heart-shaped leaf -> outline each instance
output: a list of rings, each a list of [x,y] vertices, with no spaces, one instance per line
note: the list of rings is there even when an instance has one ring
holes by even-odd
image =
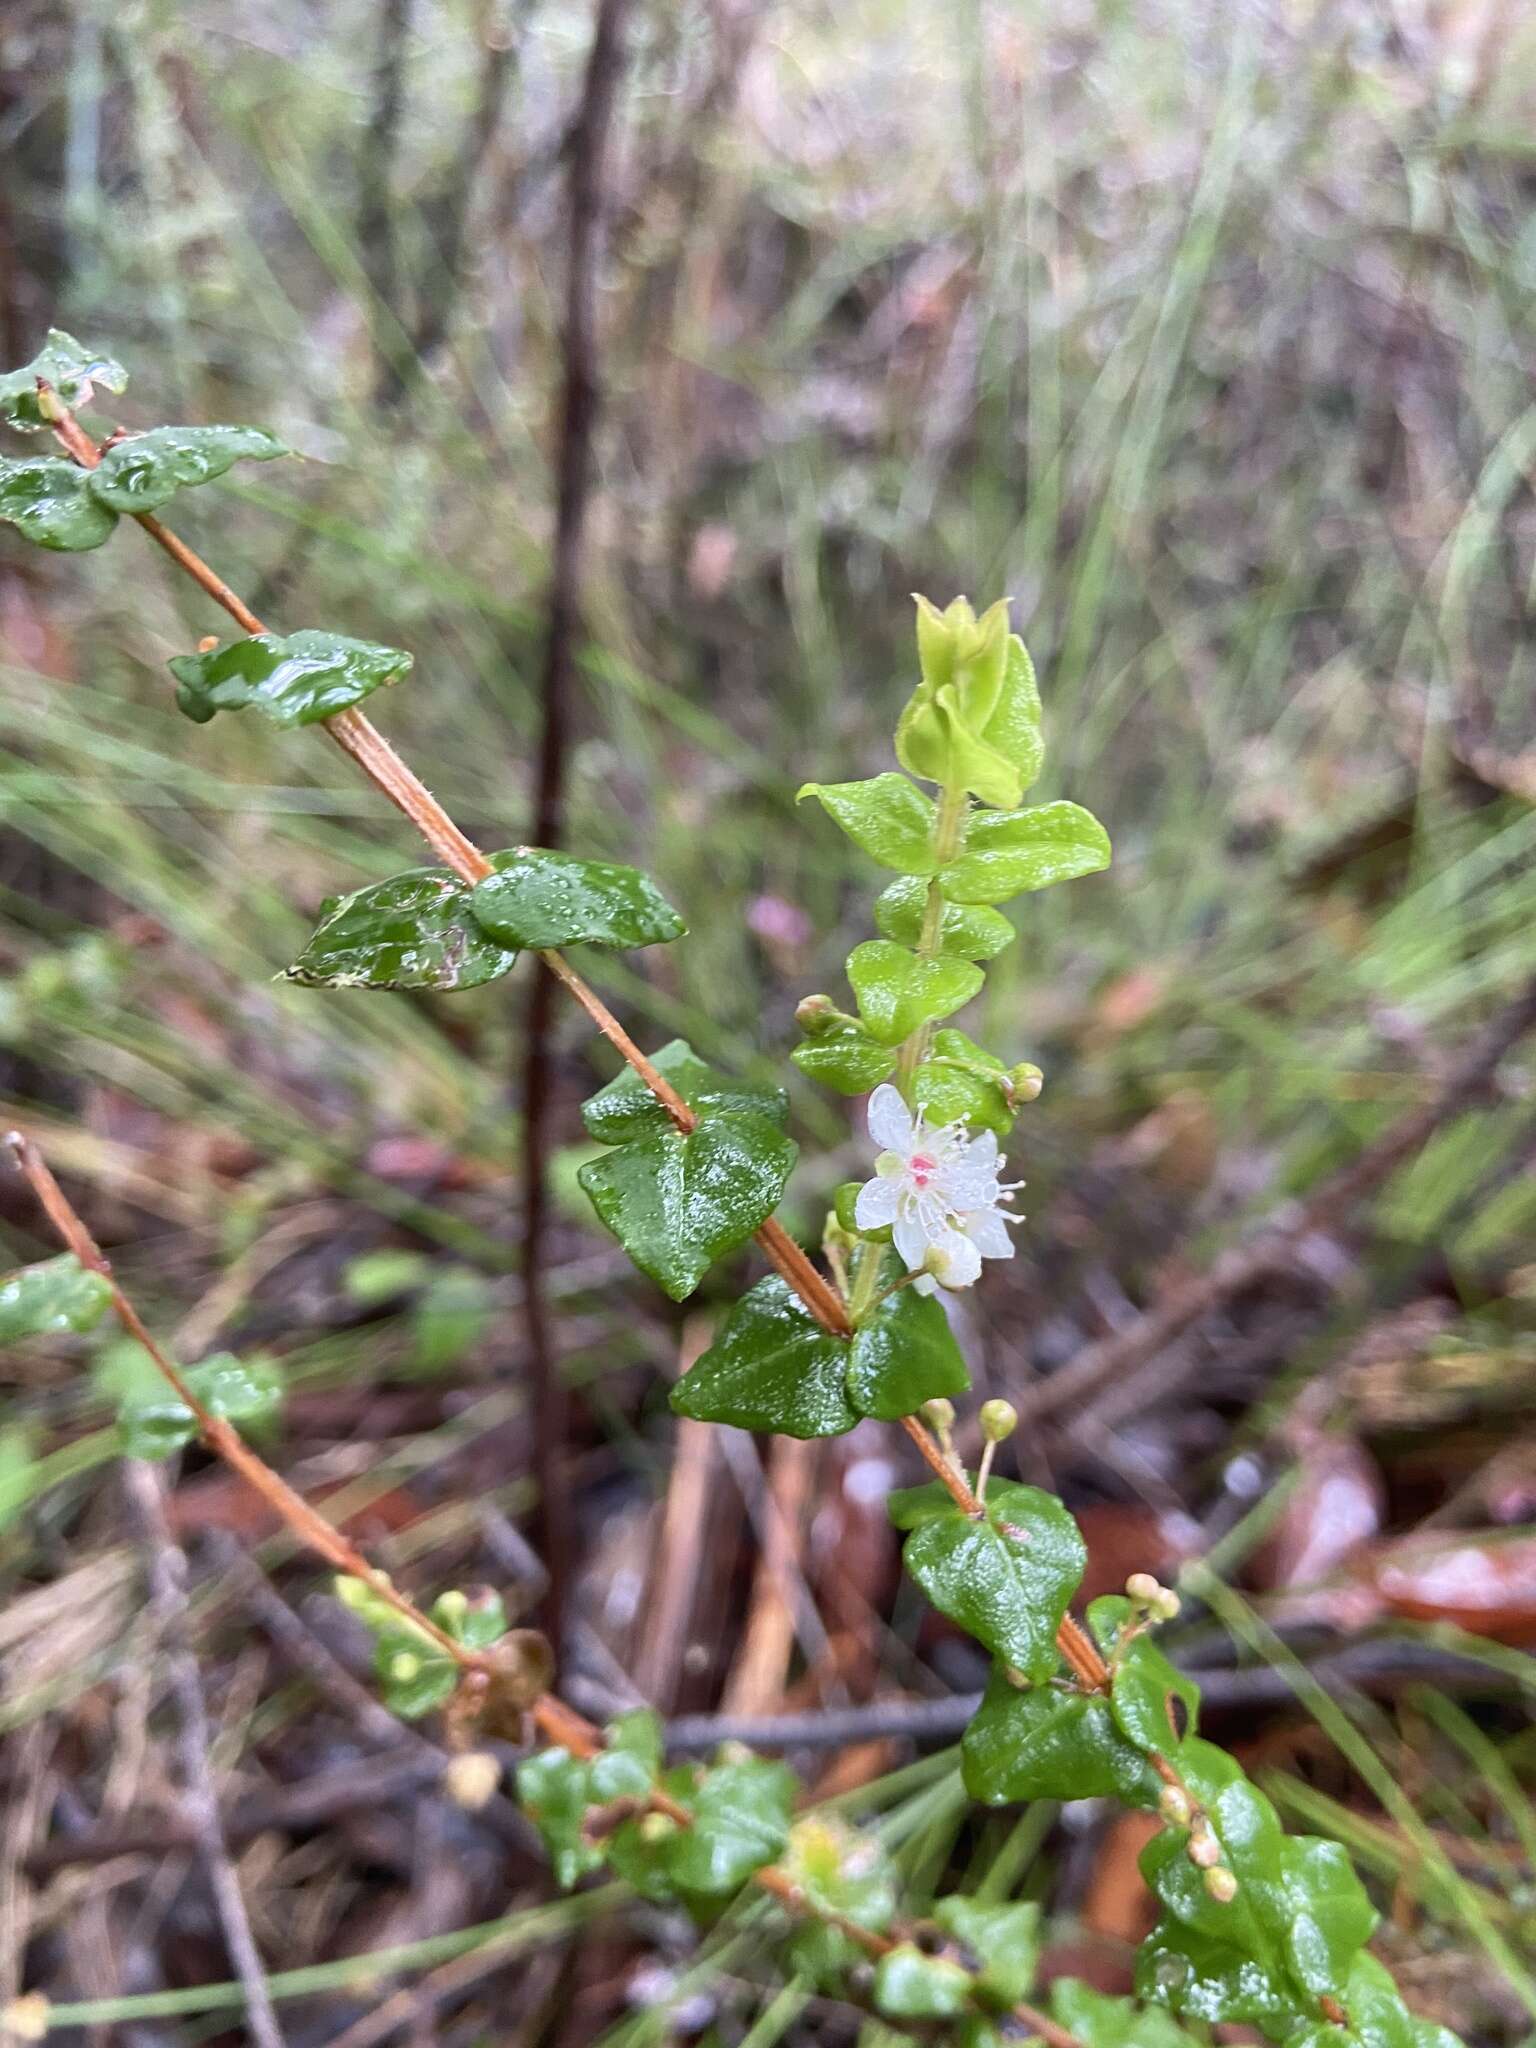
[[[873,1989],[874,2003],[881,2014],[892,2019],[935,2020],[963,2017],[970,2009],[972,1982],[969,1971],[948,1957],[927,1954],[911,1942],[903,1942],[881,1956],[876,1966]]]
[[[1028,1995],[1033,1982],[1039,1955],[1040,1906],[1031,1901],[994,1903],[956,1894],[937,1901],[933,1915],[939,1926],[975,1958],[976,1978],[974,1990],[986,2003],[1006,2010]]]
[[[183,1372],[190,1390],[214,1417],[246,1427],[263,1425],[277,1413],[282,1401],[282,1385],[272,1361],[256,1356],[240,1359],[228,1354],[218,1354]],[[192,1412],[147,1362],[133,1373],[133,1380],[120,1402],[116,1422],[123,1455],[149,1460],[166,1456],[192,1442],[198,1428]]]
[[[502,943],[531,950],[549,950],[580,942],[628,948],[669,941],[685,933],[686,925],[647,877],[629,866],[580,859],[572,855],[538,848],[516,848],[495,857],[499,872],[477,885],[471,899],[473,912],[488,934]]]
[[[99,547],[110,537],[117,522],[116,514],[92,497],[87,481],[88,473],[67,460],[47,456],[0,460],[0,520],[13,524],[26,539],[48,550],[77,553]]]
[[[284,730],[322,721],[356,704],[411,669],[414,657],[400,650],[319,630],[305,629],[286,636],[263,633],[225,643],[205,653],[172,658],[169,665],[178,682],[177,703],[184,714],[198,723],[207,723],[218,711],[254,708]]]
[[[754,1114],[705,1109],[694,1129],[685,1134],[669,1122],[580,1167],[577,1178],[601,1218],[632,1258],[674,1300],[686,1299],[715,1260],[746,1240],[778,1204],[797,1155],[797,1145],[766,1117]]]
[[[444,867],[411,870],[343,896],[327,898],[321,907],[321,922],[302,953],[286,971],[286,979],[309,986],[446,992],[474,988],[501,977],[516,963],[517,952],[490,939],[469,909],[471,889]]]
[[[31,362],[17,370],[0,374],[0,418],[25,431],[35,431],[52,423],[39,404],[38,379],[45,381],[68,408],[81,410],[90,404],[96,384],[115,395],[126,388],[129,373],[110,356],[88,350],[65,331],[50,329],[43,349]]]
[[[1039,1799],[1113,1798],[1134,1806],[1155,1807],[1160,1785],[1146,1757],[1122,1736],[1106,1698],[1044,1685],[1021,1688],[1010,1679],[1005,1668],[996,1667],[979,1709],[968,1725],[962,1741],[963,1778],[970,1797],[992,1805]]]
[[[935,1606],[1007,1664],[1033,1680],[1044,1681],[1060,1663],[1055,1634],[1086,1567],[1086,1548],[1076,1523],[1058,1499],[1032,1487],[993,1480],[982,1517],[970,1517],[954,1506],[933,1512],[912,1529],[903,1551],[903,1562]],[[911,1512],[910,1496],[892,1495],[893,1515]]]
[[[937,938],[939,953],[973,961],[985,961],[994,957],[1016,938],[1015,928],[1001,913],[983,906],[961,905],[944,899]],[[922,934],[930,889],[934,884],[928,877],[904,876],[890,884],[875,901],[874,914],[877,928],[884,937],[907,947],[917,947]]]
[[[788,1120],[788,1097],[782,1089],[737,1081],[714,1072],[683,1039],[672,1040],[651,1056],[651,1063],[695,1111],[723,1111],[765,1117],[782,1127]],[[580,1113],[589,1135],[604,1144],[618,1144],[671,1126],[671,1120],[639,1075],[626,1066],[617,1077],[584,1102]]]
[[[897,1054],[891,1047],[880,1044],[861,1030],[849,1029],[806,1040],[791,1052],[792,1061],[807,1077],[829,1086],[843,1094],[854,1095],[866,1093],[896,1072]]]
[[[278,437],[263,428],[234,425],[163,426],[117,441],[107,448],[89,480],[92,496],[118,514],[150,513],[170,500],[182,486],[196,486],[225,474],[239,459],[269,460],[292,453]]]
[[[1125,1738],[1143,1752],[1172,1753],[1184,1738],[1195,1733],[1200,1697],[1200,1688],[1173,1665],[1149,1632],[1138,1632],[1122,1643],[1121,1634],[1135,1610],[1125,1596],[1104,1596],[1089,1604],[1088,1623],[1111,1665],[1113,1715]]]
[[[104,1276],[84,1267],[72,1253],[20,1269],[0,1281],[0,1346],[32,1337],[81,1333],[96,1327],[112,1298],[111,1285]]]
[[[814,795],[849,837],[879,863],[907,875],[927,876],[935,872],[939,864],[932,843],[937,814],[936,805],[902,774],[887,772],[866,780],[833,784],[807,782],[797,793],[796,802]]]
[[[693,1823],[668,1839],[666,1863],[671,1881],[683,1891],[717,1896],[738,1890],[760,1868],[776,1859],[788,1844],[792,1805],[798,1787],[793,1773],[782,1764],[753,1758],[714,1765],[704,1774],[695,1792],[684,1799]]]
[[[972,999],[984,983],[983,969],[971,962],[949,957],[925,958],[889,941],[871,940],[856,946],[848,960],[848,973],[864,1026],[875,1039],[888,1046],[896,1046],[923,1023],[947,1016]]]
[[[1085,2048],[1195,2048],[1194,2039],[1165,2012],[1150,2010],[1129,1998],[1102,1993],[1077,1979],[1057,1978],[1051,1985],[1050,2004],[1053,2017]]]
[[[891,1421],[916,1413],[926,1400],[963,1393],[970,1385],[969,1375],[939,1299],[919,1296],[906,1286],[880,1303],[860,1325],[848,1350],[847,1384],[850,1402],[860,1415]]]
[[[1060,801],[1012,812],[980,812],[971,819],[963,853],[941,873],[944,895],[956,903],[993,906],[1014,896],[1103,870],[1112,857],[1108,835],[1088,811],[1073,803]]]
[[[678,1382],[670,1395],[673,1411],[697,1419],[806,1439],[844,1433],[859,1420],[846,1391],[849,1344],[822,1329],[782,1278],[774,1275],[758,1283],[733,1306],[712,1346]]]

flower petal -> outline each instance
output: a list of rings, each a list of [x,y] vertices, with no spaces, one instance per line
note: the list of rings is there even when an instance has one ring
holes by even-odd
[[[860,1190],[855,1202],[855,1223],[862,1230],[875,1230],[894,1224],[897,1216],[901,1194],[900,1182],[889,1178],[876,1178],[865,1183]]]
[[[917,1272],[923,1268],[928,1248],[929,1238],[914,1208],[904,1206],[897,1216],[893,1229],[893,1242],[909,1271]]]
[[[872,1092],[868,1106],[868,1128],[870,1136],[878,1146],[907,1156],[912,1152],[914,1140],[912,1119],[899,1090],[889,1083],[883,1083]]]
[[[995,1207],[964,1212],[960,1218],[960,1226],[983,1258],[1005,1258],[1013,1255],[1016,1248],[1007,1228],[1008,1218]]]
[[[934,1241],[932,1249],[937,1256],[936,1262],[929,1268],[942,1286],[948,1289],[960,1289],[974,1285],[981,1273],[982,1259],[979,1250],[968,1236],[957,1230],[946,1230]]]

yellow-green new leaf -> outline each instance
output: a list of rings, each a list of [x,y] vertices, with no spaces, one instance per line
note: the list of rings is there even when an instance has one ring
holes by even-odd
[[[924,958],[890,941],[873,939],[857,946],[848,959],[848,976],[855,993],[862,1022],[872,1037],[886,1046],[896,1046],[923,1023],[948,1016],[973,998],[984,984],[983,969],[968,961],[947,957]]]
[[[937,813],[935,804],[904,776],[887,771],[867,780],[833,784],[807,782],[797,793],[797,803],[809,795],[816,797],[849,837],[880,864],[908,875],[931,875],[939,865],[932,843]]]
[[[941,874],[944,895],[960,904],[994,905],[1015,896],[1100,871],[1108,866],[1112,853],[1107,833],[1088,811],[1073,803],[1060,801],[1013,812],[976,813],[970,821],[964,851]]]

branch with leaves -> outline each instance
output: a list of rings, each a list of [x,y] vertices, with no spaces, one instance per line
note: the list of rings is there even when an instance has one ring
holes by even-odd
[[[1199,1693],[1155,1644],[1178,1599],[1144,1572],[1073,1617],[1087,1552],[1073,1516],[1048,1492],[992,1476],[993,1454],[1017,1423],[1008,1402],[982,1405],[983,1457],[973,1474],[956,1454],[954,1402],[971,1384],[942,1302],[1013,1251],[1011,1200],[999,1149],[1042,1077],[982,1047],[949,1021],[981,991],[986,965],[1014,936],[1002,902],[1106,867],[1108,836],[1076,803],[1023,804],[1044,760],[1041,702],[1032,665],[1002,606],[918,604],[917,685],[894,736],[901,772],[803,789],[892,879],[874,906],[877,933],[848,957],[852,1010],[819,993],[799,1004],[801,1072],[868,1103],[872,1173],[836,1190],[818,1268],[773,1216],[797,1157],[784,1093],[716,1074],[680,1040],[647,1058],[564,955],[575,944],[625,949],[675,941],[684,920],[636,869],[525,845],[486,856],[464,835],[358,708],[412,666],[407,652],[317,630],[274,635],[156,515],[176,492],[283,450],[258,428],[170,427],[94,440],[74,414],[126,382],[120,366],[55,332],[38,361],[0,380],[0,414],[24,432],[50,428],[65,453],[0,462],[0,517],[41,547],[88,551],[130,516],[242,629],[172,661],[179,706],[193,721],[252,711],[285,728],[319,724],[423,835],[440,863],[330,900],[289,978],[309,986],[448,992],[500,979],[525,951],[536,953],[626,1062],[582,1108],[588,1134],[606,1148],[579,1175],[596,1212],[636,1264],[675,1301],[689,1297],[713,1263],[754,1239],[775,1270],[743,1295],[671,1395],[677,1413],[727,1426],[808,1438],[841,1434],[866,1417],[900,1424],[934,1476],[890,1497],[907,1569],[934,1605],[992,1654],[994,1676],[961,1744],[966,1789],[984,1804],[1108,1797],[1159,1816],[1141,1865],[1163,1913],[1137,1956],[1139,2005],[1058,1983],[1049,2016],[1024,2003],[1034,1972],[1033,1908],[941,1899],[924,1940],[897,1926],[894,1882],[877,1842],[795,1809],[793,1774],[729,1745],[712,1765],[664,1767],[654,1715],[627,1715],[601,1735],[548,1692],[548,1649],[488,1602],[451,1590],[423,1614],[255,1456],[235,1426],[252,1404],[237,1375],[217,1390],[158,1351],[41,1162],[22,1145],[22,1165],[73,1256],[15,1277],[0,1293],[0,1329],[72,1327],[60,1294],[112,1302],[174,1394],[181,1437],[200,1432],[342,1576],[345,1599],[375,1632],[384,1697],[400,1713],[440,1710],[462,1735],[527,1714],[550,1745],[519,1767],[519,1793],[568,1885],[605,1866],[647,1897],[707,1907],[751,1882],[817,1918],[796,1940],[796,1971],[831,1990],[868,1971],[872,2003],[887,2019],[952,2022],[967,2048],[996,2048],[1023,2028],[1059,2048],[1175,2048],[1192,2040],[1179,2021],[1248,2023],[1291,2048],[1455,2048],[1446,2030],[1411,2015],[1367,1945],[1378,1916],[1341,1846],[1291,1835],[1234,1760],[1196,1734]]]

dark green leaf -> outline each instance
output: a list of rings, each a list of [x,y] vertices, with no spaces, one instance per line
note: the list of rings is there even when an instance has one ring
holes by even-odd
[[[1349,2019],[1348,2028],[1323,2023],[1288,2037],[1287,2048],[1464,2048],[1457,2035],[1435,2022],[1417,2018],[1408,2010],[1386,1968],[1374,1956],[1362,1955],[1356,1959],[1342,2002]]]
[[[1136,1952],[1135,1986],[1138,1996],[1181,2015],[1214,2023],[1224,2021],[1258,2026],[1277,2040],[1290,2032],[1297,2018],[1297,1993],[1279,1966],[1258,1962],[1240,1946],[1208,1938],[1166,1914]]]
[[[589,1766],[561,1747],[542,1750],[517,1766],[516,1782],[519,1801],[539,1831],[548,1852],[556,1880],[568,1890],[601,1862],[601,1853],[583,1838],[583,1827],[590,1799]]]
[[[1028,1995],[1033,1982],[1039,1954],[1039,1906],[1032,1902],[989,1903],[959,1894],[939,1900],[934,1909],[934,1919],[974,1958],[978,1977],[977,1989],[987,2002],[1009,2008]]]
[[[954,1508],[914,1529],[903,1550],[904,1564],[936,1607],[1004,1661],[1031,1679],[1045,1680],[1057,1669],[1056,1631],[1086,1567],[1086,1552],[1078,1526],[1059,1500],[1037,1489],[1009,1482],[993,1481],[982,1519],[970,1518]]]
[[[685,1135],[669,1123],[580,1167],[577,1177],[601,1218],[635,1262],[674,1300],[686,1299],[715,1260],[746,1240],[777,1205],[797,1155],[797,1145],[765,1116],[705,1109],[694,1129]]]
[[[590,1790],[594,1802],[604,1804],[623,1799],[643,1800],[650,1797],[660,1776],[662,1751],[660,1724],[657,1715],[650,1709],[636,1709],[617,1717],[605,1730],[607,1747],[590,1763]]]
[[[782,1089],[731,1080],[712,1071],[682,1039],[674,1039],[651,1056],[653,1065],[695,1111],[722,1110],[766,1118],[782,1126],[788,1121],[788,1097]],[[582,1118],[590,1136],[606,1144],[617,1144],[671,1127],[671,1119],[633,1068],[626,1068],[582,1105]]]
[[[983,962],[997,956],[1016,936],[1015,928],[1001,913],[985,907],[964,905],[943,901],[937,948],[941,954]],[[921,937],[931,882],[922,876],[903,876],[888,886],[875,901],[874,912],[876,926],[884,937],[908,947],[916,947]]]
[[[732,1308],[713,1345],[679,1381],[670,1396],[674,1412],[697,1419],[807,1439],[838,1434],[852,1428],[858,1420],[846,1388],[850,1344],[825,1332],[783,1280],[775,1275],[758,1283]]]
[[[961,1120],[974,1129],[990,1129],[1001,1137],[1008,1135],[1015,1119],[999,1085],[950,1060],[932,1057],[919,1064],[912,1077],[912,1104],[922,1111],[930,1128]]]
[[[1121,1632],[1133,1612],[1132,1603],[1123,1596],[1104,1596],[1090,1604],[1087,1614],[1088,1623],[1113,1668],[1112,1699],[1115,1719],[1126,1738],[1144,1752],[1171,1753],[1185,1737],[1196,1732],[1200,1695],[1199,1686],[1175,1668],[1149,1632],[1137,1633],[1121,1646]],[[1173,1702],[1183,1710],[1176,1721]]]
[[[933,1480],[917,1486],[893,1490],[887,1497],[887,1514],[895,1529],[907,1531],[922,1527],[931,1522],[944,1519],[956,1512],[953,1498],[941,1481]]]
[[[30,1337],[82,1333],[95,1327],[113,1298],[107,1278],[84,1267],[73,1254],[66,1254],[15,1271],[0,1282],[0,1344],[14,1343]]]
[[[243,1361],[229,1354],[218,1354],[183,1372],[189,1387],[214,1416],[234,1424],[258,1427],[276,1414],[282,1399],[282,1386],[273,1363],[256,1355]],[[197,1433],[194,1416],[147,1361],[133,1372],[133,1383],[120,1402],[117,1419],[120,1447],[125,1455],[146,1459],[166,1456],[190,1442]]]
[[[42,377],[69,409],[83,409],[90,404],[95,384],[114,394],[124,391],[129,377],[123,366],[108,356],[88,350],[63,330],[50,329],[44,347],[33,361],[17,370],[0,374],[0,417],[12,425],[31,431],[51,424],[39,405],[38,380]]]
[[[797,793],[796,802],[814,795],[852,840],[881,864],[907,875],[931,875],[939,865],[931,843],[937,816],[936,805],[902,774],[887,772],[866,780],[835,784],[806,782]]]
[[[707,1770],[693,1795],[684,1800],[693,1822],[669,1839],[666,1861],[671,1880],[682,1890],[708,1895],[734,1892],[756,1871],[779,1856],[789,1840],[791,1810],[797,1786],[794,1774],[785,1766],[753,1757],[745,1761],[721,1763]]]
[[[139,514],[153,511],[170,500],[181,487],[198,485],[223,475],[240,459],[269,460],[292,452],[268,430],[250,426],[216,425],[185,427],[164,426],[117,441],[107,449],[89,479],[92,496],[118,514]]]
[[[30,542],[53,551],[78,552],[97,548],[110,537],[117,522],[116,514],[92,497],[87,484],[88,473],[67,460],[49,457],[0,460],[0,521],[11,523]]]
[[[971,1978],[962,1966],[945,1957],[927,1955],[913,1943],[903,1943],[883,1954],[876,1966],[873,1989],[874,2003],[881,2014],[892,2019],[935,2020],[964,2016],[970,2005]]]
[[[850,1346],[847,1379],[849,1399],[859,1414],[893,1422],[916,1412],[927,1399],[963,1393],[970,1385],[969,1375],[939,1300],[903,1288],[880,1304],[859,1327]]]
[[[580,942],[615,947],[639,947],[671,940],[683,934],[687,927],[650,880],[636,869],[537,848],[516,848],[495,857],[499,872],[476,886],[471,899],[473,912],[487,932],[502,943],[534,950],[548,950]]]
[[[405,674],[413,666],[413,656],[400,650],[319,630],[305,629],[286,636],[263,633],[227,642],[205,653],[172,658],[168,665],[178,682],[177,705],[193,721],[206,724],[217,712],[255,708],[277,726],[288,729],[322,721],[364,700],[376,690]]]
[[[1051,1986],[1050,2000],[1052,2016],[1086,2048],[1196,2048],[1192,2037],[1164,2012],[1149,2010],[1129,1998],[1107,1995],[1078,1980],[1057,1978]]]
[[[286,970],[286,979],[311,986],[447,992],[477,987],[501,977],[514,965],[518,954],[489,938],[469,910],[471,890],[444,867],[411,870],[343,896],[329,898],[321,905],[321,921],[301,956]]]
[[[890,941],[874,940],[857,945],[847,961],[848,974],[864,1025],[877,1041],[894,1047],[924,1023],[953,1013],[976,995],[985,981],[982,969],[969,961],[942,957],[926,959]]]
[[[792,1061],[809,1077],[848,1095],[863,1094],[896,1072],[897,1053],[859,1031],[845,1031],[807,1040],[791,1052]]]
[[[942,872],[944,894],[957,903],[993,905],[1019,895],[1107,868],[1111,855],[1108,835],[1090,813],[1074,803],[1059,801],[1015,812],[978,813],[971,821],[963,853]]]
[[[1104,1697],[1043,1685],[1021,1689],[1010,1680],[1004,1667],[995,1667],[980,1707],[966,1729],[962,1743],[963,1775],[968,1795],[982,1803],[999,1804],[1038,1799],[1114,1798],[1132,1806],[1155,1807],[1160,1786],[1145,1756],[1125,1740]]]

